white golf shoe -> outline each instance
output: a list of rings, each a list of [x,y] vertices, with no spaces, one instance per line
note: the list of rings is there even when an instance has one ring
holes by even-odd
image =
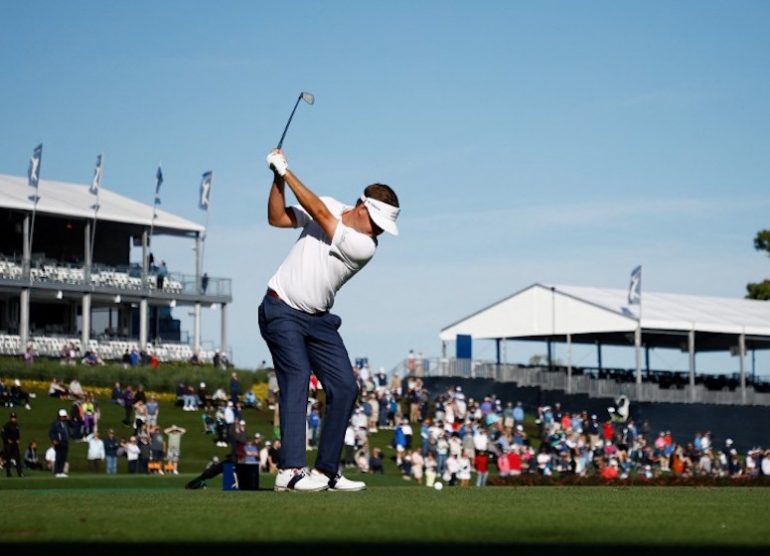
[[[338,473],[334,476],[330,478],[323,473],[314,469],[310,474],[326,478],[328,482],[329,491],[360,491],[366,489],[366,484],[361,481],[354,481],[346,478],[340,473]]]
[[[317,492],[329,489],[329,479],[321,473],[309,473],[304,469],[284,469],[279,470],[275,480],[274,490],[277,491]]]

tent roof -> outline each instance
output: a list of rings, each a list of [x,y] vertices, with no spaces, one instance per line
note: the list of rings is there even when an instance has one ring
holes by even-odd
[[[471,335],[475,339],[517,338],[530,339],[563,338],[569,333],[574,341],[580,343],[597,342],[626,345],[633,342],[632,335],[636,328],[639,305],[628,306],[626,290],[585,287],[534,284],[443,329],[440,334],[442,341],[453,340],[459,334]],[[684,336],[692,330],[697,334],[698,350],[724,349],[736,343],[734,336],[744,333],[752,347],[770,347],[770,303],[764,301],[649,292],[643,292],[641,322],[645,344],[654,346],[681,348]]]
[[[39,185],[37,213],[85,219],[92,219],[94,213],[93,206],[97,198],[89,192],[89,186],[48,180],[40,180]],[[99,193],[99,205],[98,218],[102,221],[108,221],[149,227],[152,223],[153,206],[137,202],[129,198],[110,191],[102,187]],[[27,178],[0,174],[0,208],[28,212],[32,210],[33,202],[30,198],[35,190],[27,185]],[[154,227],[160,233],[177,234],[199,233],[204,231],[204,226],[158,209]]]

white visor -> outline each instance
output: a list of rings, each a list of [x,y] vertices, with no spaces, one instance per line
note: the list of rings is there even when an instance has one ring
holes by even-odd
[[[396,224],[396,220],[400,212],[399,208],[369,197],[362,195],[360,199],[366,207],[373,222],[383,230],[393,235],[398,235],[398,229]]]

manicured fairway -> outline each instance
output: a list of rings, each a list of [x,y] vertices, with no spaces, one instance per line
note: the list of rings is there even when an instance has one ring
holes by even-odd
[[[330,552],[336,554],[459,554],[474,556],[479,547],[516,556],[526,553],[541,555],[587,553],[595,554],[730,553],[770,553],[770,487],[528,487],[446,488],[440,492],[403,480],[391,459],[390,430],[373,435],[372,444],[385,450],[385,475],[375,476],[349,473],[352,478],[366,480],[371,488],[361,493],[273,493],[271,476],[263,473],[261,492],[222,492],[219,478],[211,482],[207,490],[187,491],[183,487],[213,455],[225,454],[203,430],[199,416],[164,403],[161,415],[163,424],[177,423],[189,429],[183,440],[182,472],[179,476],[127,475],[123,460],[117,476],[85,472],[85,444],[74,443],[71,452],[72,471],[68,479],[55,479],[47,472],[30,472],[24,479],[0,477],[0,547],[4,550],[44,552],[63,554],[62,547],[82,551],[85,543],[97,553],[163,554],[218,553],[281,554]],[[45,398],[41,391],[31,411],[20,410],[23,441],[36,438],[45,442],[47,427],[61,402]],[[121,424],[122,410],[112,404],[102,403],[103,427],[114,427],[122,436],[131,432]],[[270,439],[272,413],[249,410],[246,415],[250,431],[258,430]]]
[[[39,480],[24,490],[5,490],[0,495],[4,507],[13,510],[0,513],[0,530],[5,540],[20,542],[56,541],[209,542],[287,542],[420,543],[431,542],[469,544],[479,543],[616,545],[763,546],[770,550],[770,492],[765,488],[596,487],[450,488],[442,490],[375,486],[361,493],[329,493],[311,494],[260,492],[223,492],[219,490],[184,491],[180,488],[184,478],[149,478],[125,488],[127,481],[108,487],[85,480],[67,482],[67,489],[52,479]]]

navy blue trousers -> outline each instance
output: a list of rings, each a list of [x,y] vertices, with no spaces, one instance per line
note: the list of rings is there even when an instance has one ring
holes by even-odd
[[[281,439],[279,458],[280,469],[306,467],[306,429],[308,392],[311,371],[319,378],[326,395],[326,405],[315,467],[327,473],[337,473],[345,433],[358,393],[358,388],[347,350],[338,332],[341,322],[339,316],[329,313],[310,314],[293,309],[277,298],[266,296],[259,307],[258,315],[260,331],[271,353],[279,387],[279,404]]]

